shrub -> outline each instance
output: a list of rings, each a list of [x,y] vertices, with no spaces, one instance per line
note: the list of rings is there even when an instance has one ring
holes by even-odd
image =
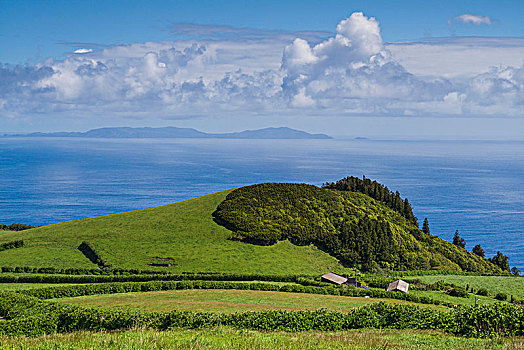
[[[457,297],[468,298],[469,296],[468,292],[462,288],[458,287],[456,287],[451,289],[446,293],[449,294],[451,296]]]
[[[507,294],[503,293],[497,293],[494,298],[498,300],[505,301],[507,300]]]
[[[24,245],[24,241],[22,240],[17,240],[15,241],[8,242],[6,243],[0,244],[0,251],[2,251],[15,248],[23,247]]]
[[[489,294],[487,290],[488,289],[483,288],[479,288],[476,293],[477,295],[484,296],[488,296]]]

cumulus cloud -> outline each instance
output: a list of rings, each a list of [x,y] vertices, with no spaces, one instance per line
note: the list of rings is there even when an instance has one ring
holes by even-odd
[[[368,18],[358,11],[338,24],[335,36],[311,47],[303,40],[297,39],[284,50],[282,68],[285,73],[283,88],[285,93],[289,94],[292,105],[297,106],[301,105],[310,106],[314,100],[317,105],[326,108],[336,105],[343,106],[346,112],[353,109],[361,113],[363,107],[373,113],[377,113],[377,103],[382,108],[387,106],[389,100],[395,103],[395,111],[398,107],[397,100],[416,101],[443,99],[451,90],[451,84],[444,80],[424,81],[407,72],[403,67],[392,59],[389,51],[384,47],[378,22],[373,18]],[[308,101],[308,104],[301,104],[296,101]]]
[[[487,16],[468,14],[463,14],[458,16],[454,17],[454,21],[469,24],[479,25],[484,24],[489,25],[493,24],[491,18]]]
[[[0,117],[55,116],[60,114],[73,116],[128,115],[136,117],[177,117],[205,115],[294,115],[298,112],[319,115],[461,115],[486,115],[522,116],[524,88],[522,58],[518,65],[500,64],[500,47],[494,42],[481,48],[494,54],[483,54],[482,69],[468,71],[467,75],[445,74],[435,49],[444,57],[450,52],[458,52],[457,60],[468,66],[470,52],[455,46],[441,43],[392,45],[383,42],[378,21],[357,11],[337,25],[335,34],[322,39],[318,37],[279,35],[272,37],[266,33],[258,37],[246,30],[241,38],[230,39],[227,30],[226,39],[204,40],[189,39],[166,42],[150,42],[99,48],[91,51],[76,52],[62,60],[50,59],[35,65],[14,66],[0,64]],[[516,42],[511,48],[513,64],[521,54],[522,43]],[[216,28],[209,28],[210,34],[202,30],[202,35],[215,35]],[[488,69],[488,59],[500,65]],[[413,63],[413,57],[421,59]],[[473,45],[475,51],[480,45]]]

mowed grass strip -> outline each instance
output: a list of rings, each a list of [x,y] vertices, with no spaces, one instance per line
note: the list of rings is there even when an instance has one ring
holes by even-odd
[[[194,350],[207,349],[257,349],[261,350],[286,349],[297,350],[330,349],[423,349],[473,349],[477,350],[490,349],[524,349],[524,338],[473,339],[457,337],[435,331],[360,330],[356,331],[324,332],[315,331],[290,333],[286,332],[265,332],[249,330],[238,330],[227,327],[218,327],[213,329],[197,330],[177,330],[164,331],[144,330],[133,330],[121,332],[77,332],[65,334],[56,334],[34,338],[0,337],[1,349],[137,349],[190,349]]]
[[[187,311],[231,313],[236,312],[271,310],[314,310],[323,308],[335,311],[346,312],[351,309],[381,301],[386,303],[407,304],[434,308],[442,311],[446,308],[433,305],[414,304],[406,301],[390,299],[380,299],[357,297],[350,297],[296,293],[265,291],[237,290],[180,290],[178,291],[167,291],[136,293],[126,293],[55,299],[54,301],[85,306],[98,307],[111,307],[137,309],[144,311],[166,312],[174,310]]]
[[[483,288],[487,289],[492,295],[500,292],[508,295],[512,295],[520,299],[524,299],[524,277],[508,276],[478,276],[456,275],[428,275],[426,276],[410,276],[405,278],[414,279],[419,279],[422,281],[429,283],[434,283],[441,280],[445,282],[448,282],[464,288],[468,285],[476,290]]]

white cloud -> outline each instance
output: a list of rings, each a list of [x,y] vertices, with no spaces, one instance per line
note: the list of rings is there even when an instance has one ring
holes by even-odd
[[[520,66],[524,58],[524,38],[465,37],[449,37],[445,38],[433,38],[416,42],[402,42],[386,43],[386,47],[396,61],[405,67],[409,72],[418,76],[437,76],[449,79],[461,78],[466,79],[487,72],[494,66]]]
[[[455,22],[460,22],[462,23],[478,25],[485,24],[489,25],[493,23],[492,22],[491,18],[487,16],[468,14],[464,14],[454,17]]]
[[[314,36],[290,37],[289,33],[272,37],[266,32],[258,36],[251,30],[243,30],[241,39],[231,39],[228,31],[226,39],[136,43],[103,48],[70,56],[63,60],[50,60],[31,66],[0,65],[0,117],[23,118],[51,118],[57,115],[97,117],[126,115],[140,118],[215,115],[295,115],[299,112],[314,115],[376,115],[461,116],[486,115],[521,116],[524,102],[523,69],[524,41],[517,39],[468,39],[460,38],[412,43],[383,43],[378,21],[361,13],[354,13],[338,24],[334,35],[320,40]]]
[[[76,54],[82,54],[89,53],[93,51],[94,50],[90,49],[80,48],[82,49],[78,49],[73,52]]]

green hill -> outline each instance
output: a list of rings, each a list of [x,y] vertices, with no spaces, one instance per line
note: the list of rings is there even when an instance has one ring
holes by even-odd
[[[279,274],[317,274],[332,270],[342,272],[346,269],[333,257],[321,251],[314,246],[296,246],[287,241],[280,242],[272,246],[256,246],[228,239],[233,233],[214,222],[212,214],[230,191],[223,191],[177,203],[159,207],[99,217],[71,221],[19,232],[0,231],[0,244],[20,239],[24,241],[24,247],[0,251],[0,266],[60,267],[97,268],[77,248],[84,240],[94,247],[112,267],[122,268],[157,269],[175,272],[217,272]],[[171,258],[169,267],[151,267],[146,264],[163,262],[152,257]]]
[[[283,240],[288,240],[298,245],[314,244],[338,259],[345,265],[367,270],[386,267],[399,270],[428,269],[467,271],[486,273],[501,273],[500,269],[489,261],[433,235],[423,232],[418,228],[416,219],[413,215],[408,200],[402,201],[398,192],[394,194],[378,183],[354,178],[346,178],[335,184],[327,184],[322,188],[305,184],[267,183],[239,188],[230,193],[214,214],[218,222],[237,233],[237,240],[255,244],[271,245]],[[355,190],[369,192],[371,196],[383,199],[379,201]]]
[[[5,243],[7,248],[0,252],[0,266],[16,266],[78,268],[94,268],[98,267],[78,249],[91,249],[99,255],[90,256],[98,265],[129,269],[158,269],[173,272],[219,272],[275,274],[316,274],[332,271],[347,273],[354,267],[365,270],[384,268],[404,270],[425,270],[429,269],[501,273],[500,269],[485,259],[432,235],[420,231],[408,201],[379,184],[366,179],[346,178],[335,184],[326,184],[323,188],[302,184],[266,183],[216,193],[165,206],[99,217],[76,220],[18,232],[0,231],[0,246]]]

